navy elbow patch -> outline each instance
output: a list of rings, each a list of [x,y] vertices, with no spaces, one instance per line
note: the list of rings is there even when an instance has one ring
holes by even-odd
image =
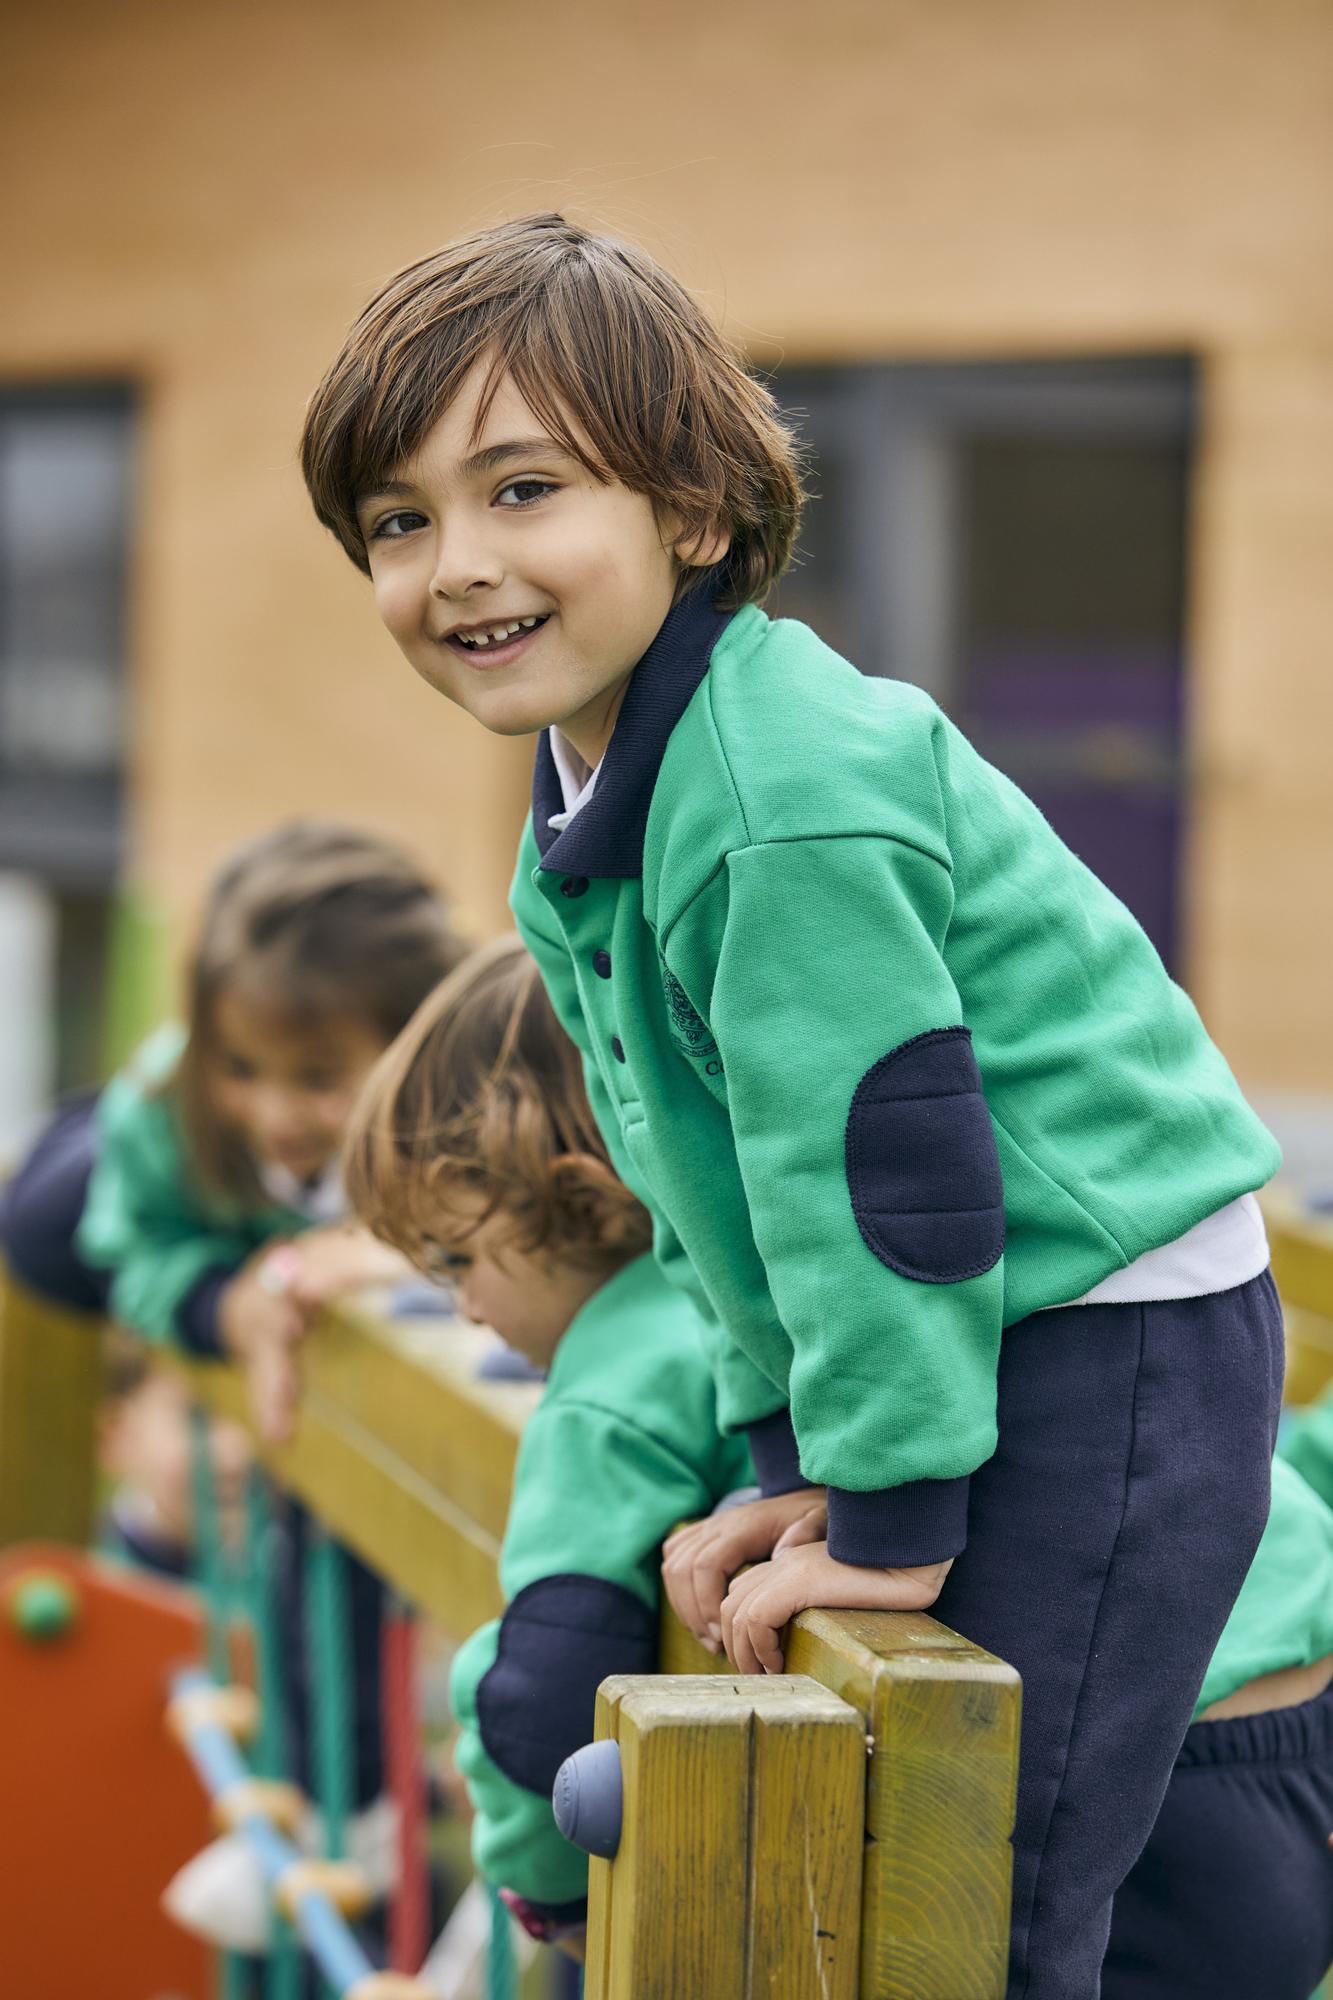
[[[516,1594],[501,1622],[496,1659],[478,1684],[475,1707],[483,1746],[494,1764],[517,1785],[550,1798],[557,1770],[566,1757],[593,1739],[596,1688],[611,1674],[653,1672],[657,1664],[657,1614],[624,1586],[581,1574],[567,1574],[537,1580]]]
[[[904,1277],[927,1283],[955,1283],[987,1272],[1000,1260],[1004,1245],[1003,1190],[996,1144],[968,1029],[959,1027],[928,1031],[900,1045],[873,1065],[855,1090],[846,1130],[846,1167],[853,1211],[864,1242],[881,1262]]]

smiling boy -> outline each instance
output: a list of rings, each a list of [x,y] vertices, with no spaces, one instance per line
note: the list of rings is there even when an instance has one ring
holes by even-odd
[[[1147,1840],[1209,1661],[1263,1530],[1281,1370],[1281,1325],[1254,1193],[1277,1167],[1277,1151],[1136,923],[917,688],[864,678],[801,625],[767,620],[757,605],[790,557],[801,505],[796,451],[772,403],[680,286],[642,253],[541,215],[469,239],[403,272],[365,309],[311,404],[303,460],[315,508],[373,584],[382,618],[417,672],[496,733],[542,732],[512,903],[560,1018],[584,1054],[589,1096],[617,1171],[654,1210],[658,1256],[717,1318],[720,1412],[748,1434],[767,1497],[677,1541],[666,1571],[675,1602],[744,1669],[781,1666],[780,1628],[808,1605],[926,1608],[1019,1667],[1026,1690],[1016,1835],[1011,2000],[1094,2000],[1114,1893]]]

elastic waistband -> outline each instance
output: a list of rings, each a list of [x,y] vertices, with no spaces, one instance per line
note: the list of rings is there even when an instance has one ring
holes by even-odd
[[[1252,1715],[1197,1722],[1190,1727],[1176,1762],[1176,1768],[1293,1762],[1313,1757],[1333,1756],[1333,1683],[1324,1692],[1301,1704]]]

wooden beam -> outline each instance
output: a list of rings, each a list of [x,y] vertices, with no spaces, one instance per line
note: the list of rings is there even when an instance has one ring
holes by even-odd
[[[860,2000],[1000,2000],[1006,1985],[1020,1709],[1020,1679],[1014,1670],[925,1614],[816,1611],[800,1614],[786,1634],[786,1672],[815,1678],[857,1709],[871,1740],[866,1807]],[[668,1610],[663,1614],[662,1671],[729,1674],[726,1660],[708,1654]]]
[[[624,1786],[624,1828],[615,1860],[590,1863],[588,2000],[825,2000],[854,2000],[857,1990],[857,1938],[864,1797],[865,1734],[856,1711],[810,1679],[710,1675],[702,1677],[618,1676],[604,1682],[597,1703],[597,1736],[619,1742]]]
[[[293,1441],[276,1449],[254,1440],[258,1455],[281,1486],[297,1495],[349,1546],[454,1638],[461,1639],[504,1608],[496,1571],[518,1441],[539,1386],[477,1380],[476,1366],[495,1346],[489,1336],[457,1320],[386,1321],[365,1307],[344,1306],[323,1316],[303,1347],[304,1395]],[[208,1407],[251,1426],[242,1380],[229,1368],[195,1363],[189,1370],[193,1392]]]
[[[101,1369],[101,1319],[40,1299],[0,1266],[0,1544],[46,1538],[84,1546],[92,1536],[95,1501],[95,1428]]]

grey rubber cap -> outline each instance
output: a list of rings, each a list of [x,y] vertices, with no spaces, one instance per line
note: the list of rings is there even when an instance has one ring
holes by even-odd
[[[589,1854],[609,1860],[615,1857],[620,1841],[623,1816],[623,1784],[619,1746],[614,1740],[605,1740],[584,1746],[565,1760],[557,1772],[553,1790],[553,1808],[557,1827],[567,1840]]]

